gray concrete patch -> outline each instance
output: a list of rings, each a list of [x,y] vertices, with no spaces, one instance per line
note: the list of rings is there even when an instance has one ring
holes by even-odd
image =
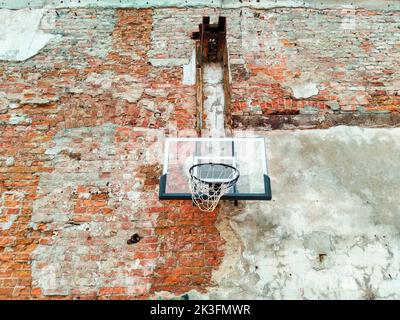
[[[269,299],[371,299],[400,298],[398,288],[400,277],[398,266],[400,259],[399,249],[400,211],[398,203],[398,191],[400,187],[400,129],[368,129],[341,126],[327,130],[256,132],[266,137],[269,155],[269,166],[272,183],[273,200],[269,202],[240,202],[238,208],[225,201],[217,226],[226,242],[224,262],[212,277],[216,284],[205,296],[195,292],[189,292],[190,298]]]

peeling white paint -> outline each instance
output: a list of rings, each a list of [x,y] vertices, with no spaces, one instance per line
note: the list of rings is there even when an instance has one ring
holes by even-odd
[[[291,85],[291,88],[293,92],[293,95],[296,99],[307,98],[317,95],[319,91],[318,90],[317,85],[314,83],[300,83],[302,84],[297,84]]]
[[[2,28],[0,28],[0,60],[15,61],[23,61],[28,59],[35,55],[51,40],[58,36],[46,33],[40,29],[40,26],[45,10],[41,9],[33,9],[35,10],[26,9],[15,11],[12,10],[0,9],[0,20],[2,24]]]

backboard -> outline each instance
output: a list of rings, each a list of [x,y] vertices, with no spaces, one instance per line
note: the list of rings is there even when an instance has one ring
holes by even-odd
[[[170,199],[183,200],[192,200],[189,169],[194,165],[202,163],[222,163],[236,168],[240,171],[240,176],[237,182],[221,199],[230,200],[271,200],[271,193],[270,180],[268,176],[267,165],[267,161],[264,138],[254,137],[249,138],[167,138],[165,142],[163,173],[160,179],[160,186],[159,199],[164,200]],[[217,173],[222,177],[224,173]],[[199,171],[199,175],[203,174]]]

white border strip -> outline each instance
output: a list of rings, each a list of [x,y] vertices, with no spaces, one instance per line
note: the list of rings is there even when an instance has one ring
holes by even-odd
[[[322,9],[344,9],[349,7],[369,9],[373,10],[396,11],[400,9],[400,5],[398,0],[322,0],[318,1],[314,0],[259,0],[255,1],[221,0],[162,0],[100,0],[0,0],[0,8],[14,9],[31,8],[126,8],[164,8],[175,7],[179,8],[198,7],[204,7],[228,9],[243,8],[265,9],[282,8],[299,8]]]

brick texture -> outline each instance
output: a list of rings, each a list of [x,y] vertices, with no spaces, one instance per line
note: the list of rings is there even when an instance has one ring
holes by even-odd
[[[113,9],[85,9],[48,11],[46,15],[57,15],[55,28],[47,31],[59,35],[34,57],[21,63],[0,61],[0,299],[40,298],[45,299],[97,298],[104,299],[153,298],[164,291],[179,295],[192,289],[203,292],[213,285],[212,276],[224,257],[224,241],[215,225],[218,211],[206,216],[186,201],[159,202],[157,197],[163,136],[195,129],[196,87],[182,84],[183,75],[182,64],[189,63],[193,45],[190,35],[197,27],[202,15],[217,16],[214,9],[169,9],[153,10]],[[361,10],[355,12],[355,28],[352,14],[336,10],[277,9],[263,11],[240,9],[222,11],[228,18],[228,40],[232,86],[232,114],[252,116],[307,114],[328,114],[399,113],[399,12],[383,13]],[[297,90],[310,91],[306,84],[318,92],[308,97],[295,98]],[[138,243],[129,245],[127,241],[134,232],[142,237]]]
[[[220,13],[227,16],[228,32],[227,39],[228,43],[232,84],[232,115],[271,115],[363,113],[398,113],[400,108],[398,63],[399,57],[399,43],[398,30],[400,16],[398,12],[380,12],[350,9],[322,10],[295,8],[285,8],[266,10],[257,10],[243,8],[239,10],[224,10]],[[179,59],[190,56],[192,46],[188,36],[203,14],[216,18],[215,10],[201,9],[188,11],[164,9],[155,11],[154,34],[155,48],[152,48],[151,56],[172,59]],[[315,85],[317,91],[307,98],[296,94],[296,88],[305,86],[311,83]]]
[[[243,13],[247,18],[241,35],[241,51],[234,53],[239,63],[232,65],[233,89],[233,113],[264,114],[331,113],[400,112],[400,101],[398,87],[399,76],[396,65],[399,58],[398,37],[398,26],[400,17],[398,13],[389,14],[358,10],[327,10],[278,9],[269,11],[247,11]],[[318,93],[305,98],[294,97],[293,87],[315,82]]]
[[[158,277],[154,276],[157,265],[163,265],[161,247],[164,237],[156,235],[157,217],[167,210],[156,201],[160,166],[137,166],[146,153],[145,143],[154,144],[159,138],[151,140],[145,130],[167,127],[166,121],[176,122],[176,129],[194,127],[195,92],[193,87],[182,85],[182,69],[178,66],[155,68],[149,64],[147,54],[151,47],[152,10],[89,10],[83,9],[78,11],[59,10],[54,33],[63,34],[58,43],[51,43],[35,57],[21,64],[2,62],[0,66],[2,103],[0,144],[1,154],[0,190],[1,194],[0,228],[0,298],[140,298],[149,296],[153,280],[162,276],[163,270],[157,271]],[[187,287],[205,286],[210,277],[212,268],[206,268],[202,274],[188,273]],[[136,230],[142,238],[136,246],[127,246],[127,240]],[[167,241],[173,241],[175,234],[170,232]],[[219,237],[215,227],[210,234]],[[190,261],[184,266],[190,271]],[[134,127],[143,129],[135,132]],[[196,261],[194,268],[200,267]]]

